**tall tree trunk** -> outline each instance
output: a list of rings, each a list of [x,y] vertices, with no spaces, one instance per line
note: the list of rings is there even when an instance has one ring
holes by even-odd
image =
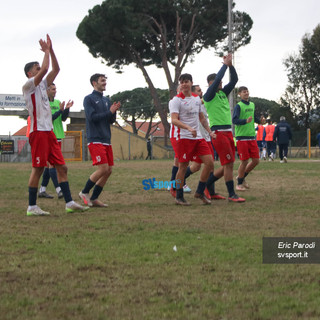
[[[152,125],[152,123],[153,117],[151,117],[149,122],[147,131],[145,137],[147,140],[149,136],[151,131]]]
[[[163,124],[165,133],[164,134],[164,144],[168,146],[168,139],[170,128],[170,126],[167,119],[167,113],[165,109],[163,108],[157,92],[149,75],[146,69],[145,68],[140,56],[139,53],[133,51],[133,55],[135,59],[137,65],[142,72],[150,90],[151,96],[152,96],[155,108],[159,114],[162,124]]]

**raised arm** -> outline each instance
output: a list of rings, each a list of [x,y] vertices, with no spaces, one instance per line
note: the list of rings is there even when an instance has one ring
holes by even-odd
[[[234,88],[236,84],[238,81],[238,76],[234,67],[232,66],[229,67],[231,77],[230,78],[230,82],[228,84],[223,87],[222,91],[228,96]]]
[[[219,85],[222,80],[227,69],[227,66],[224,64],[219,71],[216,76],[214,81],[213,82],[209,87],[203,97],[203,100],[207,102],[211,101],[215,96],[218,89]]]
[[[42,64],[39,71],[34,78],[34,85],[37,86],[38,86],[48,71],[49,67],[49,61],[50,49],[49,44],[45,41],[41,39],[40,38],[39,42],[41,49],[44,53],[44,56]]]
[[[52,70],[50,72],[47,77],[47,85],[49,86],[52,84],[60,70],[60,68],[56,57],[52,47],[52,42],[48,34],[47,36],[47,42],[50,46],[50,54],[52,66]]]
[[[228,96],[234,88],[236,84],[238,81],[238,77],[235,69],[232,64],[232,55],[229,53],[228,55],[224,57],[223,61],[224,61],[223,63],[229,67],[230,73],[230,82],[226,85],[223,87],[222,91]]]

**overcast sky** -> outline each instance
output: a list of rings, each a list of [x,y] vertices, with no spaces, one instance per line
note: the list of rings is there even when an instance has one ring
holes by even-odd
[[[26,79],[23,70],[24,66],[27,62],[37,60],[41,63],[43,56],[38,43],[39,39],[45,38],[46,32],[50,34],[55,52],[59,62],[61,70],[55,82],[57,87],[57,99],[62,100],[74,99],[75,104],[71,110],[76,111],[83,109],[82,103],[85,95],[89,94],[92,90],[89,79],[92,74],[97,72],[107,74],[108,80],[106,94],[111,95],[117,92],[147,86],[140,70],[133,66],[126,67],[123,74],[119,75],[113,69],[102,64],[100,60],[92,57],[87,48],[76,36],[77,27],[88,11],[102,1],[94,0],[57,0],[53,2],[39,0],[17,1],[1,1],[0,6],[1,17],[0,22],[1,45],[0,52],[1,75],[0,80],[0,94],[22,94],[21,89]],[[247,12],[255,22],[251,31],[252,39],[250,44],[239,50],[235,57],[235,64],[239,77],[238,85],[247,85],[252,96],[278,101],[287,86],[287,78],[282,62],[288,55],[298,51],[304,33],[312,33],[314,29],[320,22],[320,0],[271,0],[267,1],[247,0],[235,0],[236,5],[235,9]],[[199,54],[193,63],[187,65],[183,71],[193,74],[194,83],[200,84],[204,92],[206,88],[206,76],[210,73],[218,71],[221,65],[221,59],[217,57],[213,51],[206,51]],[[25,125],[25,121],[16,117],[0,116],[0,134],[12,134]],[[152,68],[151,73],[156,87],[165,89],[167,86],[163,71]]]

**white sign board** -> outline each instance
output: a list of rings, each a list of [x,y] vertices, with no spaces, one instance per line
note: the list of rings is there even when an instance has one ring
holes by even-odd
[[[26,108],[26,104],[23,95],[13,94],[0,94],[0,109],[13,108]]]

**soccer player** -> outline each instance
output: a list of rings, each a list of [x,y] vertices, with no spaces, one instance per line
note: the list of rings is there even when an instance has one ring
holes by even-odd
[[[265,127],[263,135],[263,139],[265,140],[267,149],[267,153],[269,158],[269,161],[274,161],[276,150],[276,144],[273,139],[273,137],[275,129],[275,125],[273,124],[272,123],[271,119],[267,119],[267,122],[269,124]]]
[[[174,157],[174,161],[171,172],[171,177],[170,181],[172,181],[172,182],[176,180],[176,175],[178,171],[179,161],[178,162],[177,149],[177,140],[179,140],[179,136],[178,133],[180,132],[179,128],[171,123],[169,136],[173,150],[175,154]],[[173,186],[171,183],[171,188],[169,185],[168,190],[175,199],[176,197],[176,192],[175,183]],[[187,186],[185,181],[184,180],[183,192],[186,193],[191,193],[192,190],[190,189],[188,185]],[[177,92],[177,94],[179,94],[181,90],[180,89],[180,85],[178,85]],[[198,171],[201,168],[199,167]],[[187,172],[186,175],[188,174]]]
[[[113,160],[113,153],[111,143],[111,130],[110,125],[116,121],[116,112],[121,106],[120,102],[115,102],[111,105],[109,98],[102,96],[106,88],[106,75],[97,73],[90,77],[90,82],[94,89],[92,93],[88,95],[84,98],[84,106],[86,117],[86,131],[89,151],[93,162],[93,166],[96,166],[96,171],[90,175],[83,190],[79,194],[79,196],[83,201],[87,205],[95,207],[107,207],[107,205],[100,201],[98,198],[112,172]],[[91,197],[89,196],[90,190],[94,187]]]
[[[316,138],[318,142],[319,147],[320,149],[320,132],[319,132],[316,137]]]
[[[69,100],[65,108],[65,101],[61,102],[55,98],[56,92],[56,86],[53,82],[48,88],[47,92],[49,100],[51,110],[52,114],[53,128],[54,134],[55,134],[60,147],[61,148],[62,139],[66,138],[65,137],[62,121],[66,121],[69,115],[69,110],[73,105],[73,101]],[[54,198],[45,191],[51,177],[59,199],[63,198],[63,194],[60,187],[58,182],[56,170],[53,166],[49,165],[49,167],[45,167],[43,175],[39,193],[39,198]]]
[[[231,93],[238,80],[237,74],[232,64],[232,54],[223,57],[223,65],[217,74],[211,74],[206,78],[209,85],[207,91],[203,97],[204,104],[208,114],[211,129],[216,134],[216,138],[212,140],[213,146],[218,154],[223,168],[225,182],[229,195],[228,200],[234,202],[244,202],[245,200],[237,195],[234,190],[233,171],[233,166],[235,159],[235,147],[232,132],[232,126],[230,108],[227,96]],[[228,68],[229,68],[231,76],[230,82],[222,88],[222,79],[225,73]],[[208,182],[217,180],[219,178],[213,175]]]
[[[30,127],[29,142],[31,146],[32,160],[32,169],[29,181],[29,205],[27,211],[27,216],[40,216],[49,215],[50,213],[42,210],[36,203],[39,180],[48,162],[57,169],[58,180],[66,202],[66,212],[84,211],[90,208],[78,204],[72,200],[67,174],[67,169],[58,143],[56,137],[53,132],[52,116],[47,93],[47,89],[53,82],[60,70],[52,45],[49,35],[47,35],[46,41],[41,39],[39,42],[41,50],[45,53],[41,67],[38,62],[31,62],[26,64],[24,70],[28,79],[22,89],[26,103],[30,118]],[[52,64],[52,70],[48,73],[47,77],[43,79],[49,70],[50,59]]]
[[[238,91],[238,94],[242,100],[235,106],[232,120],[235,127],[235,133],[237,144],[238,152],[240,160],[240,164],[238,169],[238,173],[236,190],[241,191],[246,191],[249,187],[245,180],[246,176],[259,164],[259,150],[255,136],[255,129],[254,122],[260,123],[260,119],[255,116],[255,107],[254,103],[249,101],[249,91],[247,87],[241,86]],[[251,162],[247,162],[251,158]]]
[[[264,117],[262,115],[261,118],[261,123],[257,125],[256,129],[254,130],[258,131],[256,133],[256,139],[259,150],[259,154],[261,160],[262,159],[266,160],[266,144],[264,140],[263,141],[264,126],[265,122],[266,122]]]
[[[206,142],[202,137],[199,130],[199,120],[212,137],[216,137],[211,131],[205,118],[201,110],[201,101],[199,96],[192,93],[191,89],[192,85],[192,76],[189,74],[183,74],[179,77],[179,81],[182,91],[169,102],[169,106],[172,122],[173,125],[179,128],[178,133],[177,148],[179,167],[176,177],[176,204],[186,206],[191,205],[184,199],[183,192],[183,183],[188,165],[194,156],[198,156],[204,164],[204,166],[200,176],[200,180],[194,197],[200,199],[205,204],[211,204],[211,201],[203,194],[206,187],[206,182],[210,173],[213,169],[213,159],[209,148]]]
[[[290,125],[286,122],[286,118],[284,116],[280,116],[280,121],[275,128],[273,139],[275,141],[277,141],[279,147],[279,151],[280,163],[287,163],[287,158],[289,141],[292,139],[292,133]]]
[[[226,198],[215,192],[215,186],[213,181],[205,188],[205,194],[208,199],[215,200],[225,200]],[[191,165],[187,169],[186,173],[185,178],[186,179],[192,174],[200,170],[202,162],[198,156],[193,157]],[[203,94],[200,85],[192,85],[192,92],[200,97],[201,101],[201,111],[204,115],[208,124],[208,116],[202,100]],[[199,129],[202,136],[207,143],[212,155],[214,160],[214,152],[211,141],[211,137],[210,135],[200,122],[199,124]],[[214,174],[219,180],[223,175],[223,167],[221,167],[214,172]],[[210,172],[210,177],[213,175],[213,172]]]

